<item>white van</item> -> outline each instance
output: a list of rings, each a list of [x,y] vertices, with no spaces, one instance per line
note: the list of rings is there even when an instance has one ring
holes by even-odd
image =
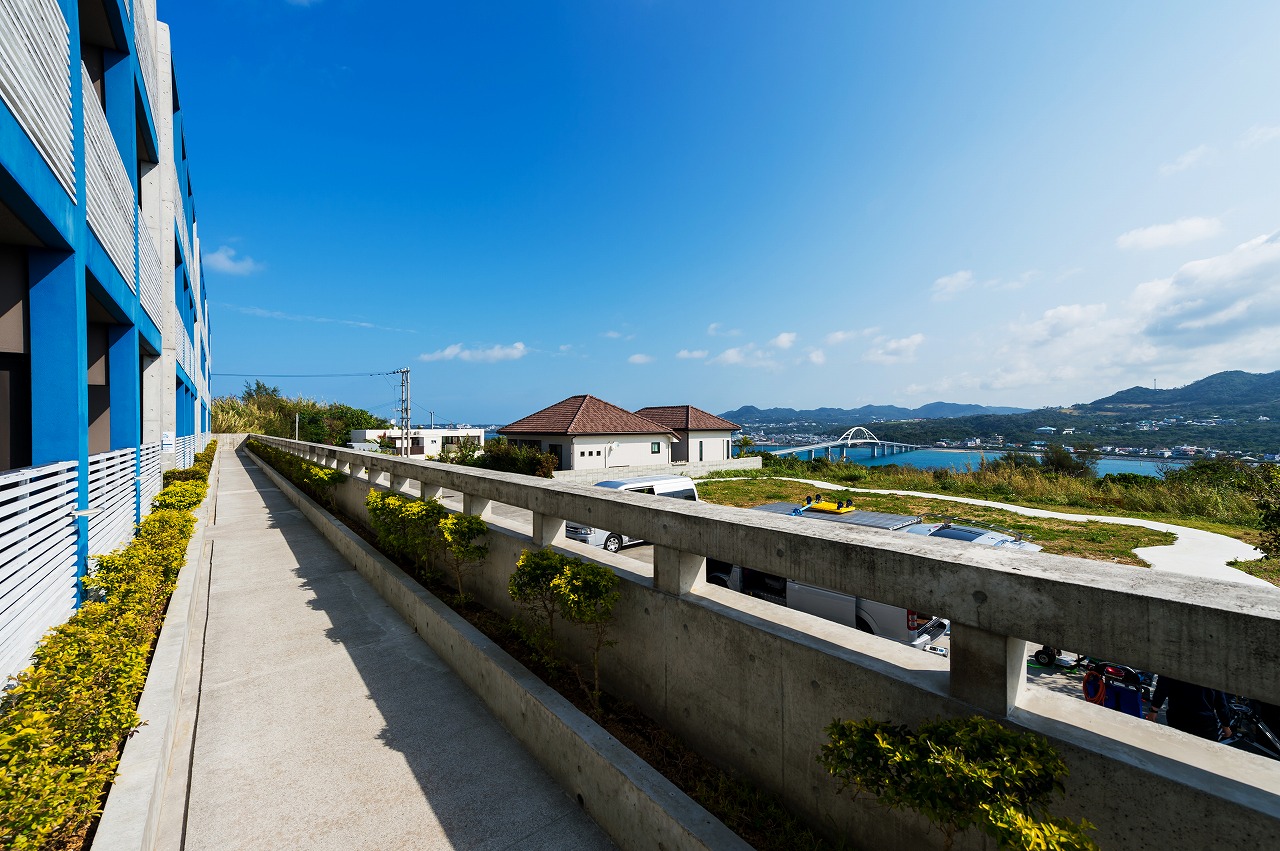
[[[699,499],[694,481],[687,477],[677,476],[651,475],[599,482],[596,486],[636,493],[644,493],[694,501]],[[606,549],[610,552],[617,552],[624,546],[643,542],[639,539],[632,538],[621,533],[598,529],[571,522],[566,522],[566,536],[570,539]]]

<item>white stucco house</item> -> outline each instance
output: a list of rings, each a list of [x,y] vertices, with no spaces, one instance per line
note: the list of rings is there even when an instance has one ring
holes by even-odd
[[[638,415],[668,428],[676,434],[678,441],[672,447],[672,462],[708,462],[725,461],[732,458],[732,434],[742,427],[737,424],[690,405],[645,407],[635,412]]]
[[[669,464],[672,460],[672,445],[679,439],[674,431],[666,426],[590,395],[578,395],[568,398],[499,429],[498,433],[515,444],[533,446],[558,458],[560,470],[585,470]]]

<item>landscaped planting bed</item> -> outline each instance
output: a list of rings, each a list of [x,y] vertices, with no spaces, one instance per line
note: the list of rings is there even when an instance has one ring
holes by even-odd
[[[153,499],[153,510],[127,545],[109,554],[96,556],[96,565],[84,582],[87,600],[65,624],[52,630],[35,650],[35,664],[18,674],[0,706],[0,847],[17,849],[77,849],[88,846],[127,738],[145,722],[136,712],[157,636],[197,521],[191,511],[204,500],[217,443],[211,443],[181,475],[166,475],[166,487]]]

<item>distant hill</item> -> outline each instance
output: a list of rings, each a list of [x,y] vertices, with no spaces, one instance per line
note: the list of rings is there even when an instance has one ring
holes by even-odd
[[[745,426],[751,425],[800,423],[821,425],[844,424],[848,427],[870,423],[874,419],[888,420],[949,418],[980,415],[993,415],[1026,413],[1030,409],[941,402],[933,402],[914,409],[891,406],[869,405],[854,409],[845,409],[826,407],[816,409],[762,408],[747,406],[720,414],[725,418]]]
[[[1197,413],[1223,413],[1219,411],[1200,410],[1208,408],[1236,409],[1276,403],[1280,398],[1280,371],[1264,374],[1256,374],[1239,371],[1227,371],[1212,375],[1180,388],[1161,390],[1135,386],[1085,405],[1078,405],[1073,407],[1111,409],[1141,407],[1159,408],[1182,407],[1194,407]]]
[[[917,443],[1002,435],[1006,441],[1022,443],[1040,439],[1071,445],[1087,443],[1152,448],[1169,448],[1184,444],[1254,453],[1280,453],[1280,371],[1262,375],[1232,370],[1212,375],[1183,387],[1163,390],[1135,386],[1089,403],[996,416],[987,414],[912,422],[890,423],[874,428],[878,438]],[[1036,429],[1047,426],[1058,430],[1057,435],[1036,434]],[[845,429],[836,423],[826,433],[838,434]]]

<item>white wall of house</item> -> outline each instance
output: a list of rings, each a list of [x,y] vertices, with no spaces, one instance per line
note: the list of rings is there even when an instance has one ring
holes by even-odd
[[[687,460],[691,462],[709,462],[727,460],[731,458],[731,445],[732,431],[726,430],[714,430],[698,431],[688,431],[688,438],[684,441],[687,447]]]
[[[667,464],[671,462],[671,434],[613,435],[582,435],[578,436],[525,434],[507,436],[510,441],[537,441],[542,452],[553,452],[552,446],[562,447],[561,456],[563,460],[560,469],[565,470],[601,469],[642,465]],[[653,443],[658,443],[658,453],[651,452]],[[618,449],[611,448],[612,443],[618,443]]]

